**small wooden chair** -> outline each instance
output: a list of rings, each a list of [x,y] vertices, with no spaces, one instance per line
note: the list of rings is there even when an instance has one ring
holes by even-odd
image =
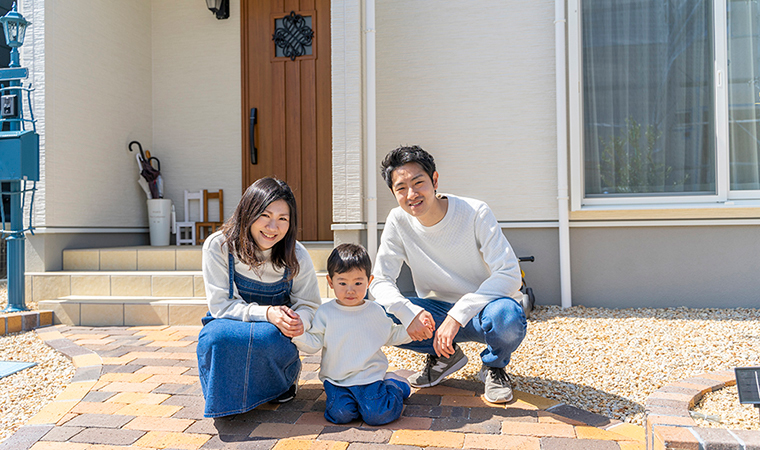
[[[203,220],[195,223],[195,235],[197,244],[201,245],[206,238],[220,228],[224,223],[223,200],[223,190],[221,189],[217,192],[208,192],[207,190],[203,190],[203,196],[202,205],[204,206],[203,211]],[[214,199],[218,200],[219,210],[219,221],[209,221],[208,216],[208,201]]]

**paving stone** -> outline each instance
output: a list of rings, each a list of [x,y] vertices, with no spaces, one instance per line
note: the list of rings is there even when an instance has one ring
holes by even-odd
[[[548,436],[557,437],[575,438],[575,434],[573,426],[564,424],[540,423],[531,423],[503,422],[501,433],[507,435],[520,435],[527,436],[544,437]]]
[[[135,373],[140,374],[148,374],[152,375],[161,374],[181,375],[190,370],[193,370],[188,367],[177,366],[171,365],[173,366],[145,366],[136,371]]]
[[[562,450],[619,450],[620,448],[617,443],[610,441],[588,440],[583,440],[563,438],[553,437],[545,437],[541,439],[541,449]]]
[[[101,371],[101,366],[89,366],[85,367],[81,367],[77,368],[75,373],[70,382],[72,383],[76,382],[91,381],[96,381],[99,379]]]
[[[428,395],[415,393],[405,400],[405,404],[410,405],[417,405],[440,406],[442,397],[438,395]]]
[[[378,444],[358,443],[351,443],[348,448],[348,450],[418,450],[423,447],[400,445]]]
[[[475,434],[465,434],[464,448],[469,449],[490,449],[505,450],[509,449],[520,450],[541,450],[539,438],[523,436],[502,436]]]
[[[281,411],[289,410],[302,411],[311,411],[316,401],[308,400],[302,400],[297,398],[286,403],[280,404],[277,409]],[[321,409],[324,410],[324,407]]]
[[[445,431],[411,430],[398,430],[393,433],[389,443],[396,445],[405,445],[431,447],[439,447],[462,448],[464,441],[464,434]]]
[[[381,444],[388,443],[393,431],[386,429],[372,429],[352,427],[332,426],[324,427],[324,428],[319,436],[318,440],[327,440],[349,442],[359,442]]]
[[[83,402],[90,402],[94,403],[99,402],[103,402],[117,394],[115,392],[99,391],[89,391],[82,399]]]
[[[747,450],[760,450],[760,432],[756,431],[742,430],[733,430],[732,432],[742,440],[745,444]]]
[[[402,416],[402,417],[388,424],[376,427],[364,423],[360,426],[363,428],[374,429],[378,428],[394,430],[406,429],[407,430],[429,430],[431,427],[433,419],[420,417],[412,417]]]
[[[191,368],[186,372],[183,374],[189,376],[199,377],[199,370],[196,368],[198,367],[195,367]]]
[[[705,442],[704,450],[744,450],[736,437],[724,429],[712,428],[704,428],[700,427],[691,429]]]
[[[145,432],[134,430],[103,428],[89,428],[82,431],[70,439],[70,442],[75,442],[95,444],[114,445],[130,445],[134,443],[143,436]]]
[[[134,373],[146,366],[140,366],[136,364],[104,364],[102,371],[104,374],[111,373]]]
[[[171,405],[187,407],[205,407],[205,401],[202,396],[188,395],[172,395],[160,404],[167,405]]]
[[[104,428],[120,428],[134,418],[134,416],[128,416],[104,414],[81,414],[66,423],[67,426],[93,427]]]
[[[207,418],[193,421],[194,422],[186,431],[191,433],[195,433],[215,435],[219,434],[214,424],[215,419]]]
[[[169,359],[164,359],[142,358],[137,358],[130,363],[145,366],[170,366],[175,365],[176,361]]]
[[[197,368],[197,359],[190,359],[186,360],[181,360],[177,361],[174,365],[178,366],[195,367]]]
[[[483,420],[496,419],[502,421],[508,420],[522,422],[538,422],[538,417],[539,411],[530,409],[514,408],[501,409],[493,408],[470,408],[469,418],[472,420]]]
[[[432,418],[447,417],[462,417],[464,418],[469,417],[469,408],[446,406],[437,406],[433,407],[424,405],[407,405],[402,415],[416,417],[428,417]]]
[[[132,403],[134,404],[121,405],[123,407],[117,411],[117,414],[132,416],[166,417],[170,417],[184,407],[178,406],[155,404],[146,404]],[[117,406],[121,404],[113,403]]]
[[[194,393],[198,391],[200,388],[192,384],[182,384],[164,383],[157,386],[152,392],[156,393],[160,393],[174,395],[189,395]]]
[[[188,419],[179,419],[159,417],[140,416],[131,421],[124,426],[125,429],[130,429],[146,431],[183,432],[195,422],[195,421]]]
[[[241,435],[235,435],[233,436],[214,436],[201,447],[202,450],[216,450],[220,449],[229,450],[271,450],[278,441],[275,439],[268,439],[252,438]]]
[[[592,413],[572,406],[561,404],[546,410],[554,414],[572,419],[593,426],[602,426],[609,425],[611,422],[609,418],[605,416]]]
[[[191,406],[189,407],[184,407],[172,416],[174,418],[189,419],[196,420],[200,420],[204,418],[204,406]]]
[[[216,434],[228,436],[229,435],[241,435],[250,436],[253,431],[261,423],[257,422],[249,421],[238,419],[239,415],[234,416],[211,419],[202,419],[205,420],[211,420],[213,423],[213,427],[216,431]]]
[[[499,434],[501,430],[501,422],[497,420],[493,420],[481,421],[462,418],[437,418],[432,421],[430,429],[434,431],[453,431],[469,433],[490,434]]]
[[[12,435],[0,443],[0,450],[18,450],[27,449],[49,432],[53,427],[53,425],[27,425],[21,427]]]
[[[237,415],[238,420],[243,420],[251,422],[268,423],[294,423],[301,417],[302,413],[298,411],[263,410],[255,409],[244,414]]]
[[[654,426],[652,428],[654,436],[653,437],[655,443],[654,448],[677,448],[683,450],[697,450],[701,448],[699,441],[688,428],[684,427]]]
[[[79,427],[63,426],[61,427],[56,427],[50,430],[41,440],[46,441],[50,441],[65,442],[78,433],[85,429],[84,427]]]
[[[124,406],[115,403],[95,402],[86,402],[82,401],[72,408],[71,412],[79,414],[86,414],[109,415],[114,414]]]
[[[266,438],[289,439],[298,439],[315,440],[323,430],[324,426],[318,425],[292,424],[277,423],[262,423],[257,426],[249,436],[251,437]]]

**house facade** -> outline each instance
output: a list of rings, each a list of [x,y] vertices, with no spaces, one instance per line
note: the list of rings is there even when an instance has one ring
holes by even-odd
[[[259,176],[277,175],[295,188],[303,223],[301,239],[308,241],[360,242],[374,249],[386,216],[396,202],[378,173],[383,155],[399,145],[420,145],[436,157],[441,192],[482,199],[490,205],[517,254],[537,258],[523,267],[540,303],[614,307],[757,307],[760,281],[760,172],[758,130],[758,7],[751,2],[722,0],[605,0],[465,1],[344,0],[230,1],[230,18],[217,20],[201,1],[173,0],[87,1],[21,0],[21,11],[31,23],[22,52],[22,65],[30,69],[41,148],[41,176],[33,210],[36,233],[27,240],[27,271],[60,270],[62,249],[147,244],[147,210],[130,141],[136,140],[160,159],[166,197],[173,200],[180,217],[184,190],[225,190],[224,215],[230,216],[244,188]],[[294,26],[311,35],[293,57],[271,39],[280,28]]]

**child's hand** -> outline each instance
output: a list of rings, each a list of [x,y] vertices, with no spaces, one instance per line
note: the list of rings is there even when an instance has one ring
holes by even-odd
[[[272,306],[267,309],[266,316],[267,320],[274,325],[286,336],[292,338],[300,335],[304,333],[304,328],[303,323],[298,314],[288,307],[284,305]]]

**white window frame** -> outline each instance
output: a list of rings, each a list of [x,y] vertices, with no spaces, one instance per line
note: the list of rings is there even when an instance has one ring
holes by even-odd
[[[585,182],[585,171],[583,153],[583,109],[581,4],[583,0],[568,0],[568,68],[569,122],[571,210],[576,211],[582,210],[615,207],[615,209],[640,209],[661,208],[666,206],[711,207],[721,204],[735,205],[734,200],[754,200],[746,202],[748,206],[758,207],[760,197],[760,191],[729,191],[728,103],[727,74],[727,0],[713,0],[714,4],[713,20],[714,24],[714,83],[716,135],[715,155],[716,193],[708,195],[685,194],[681,195],[650,195],[598,198],[586,198],[584,190]]]

